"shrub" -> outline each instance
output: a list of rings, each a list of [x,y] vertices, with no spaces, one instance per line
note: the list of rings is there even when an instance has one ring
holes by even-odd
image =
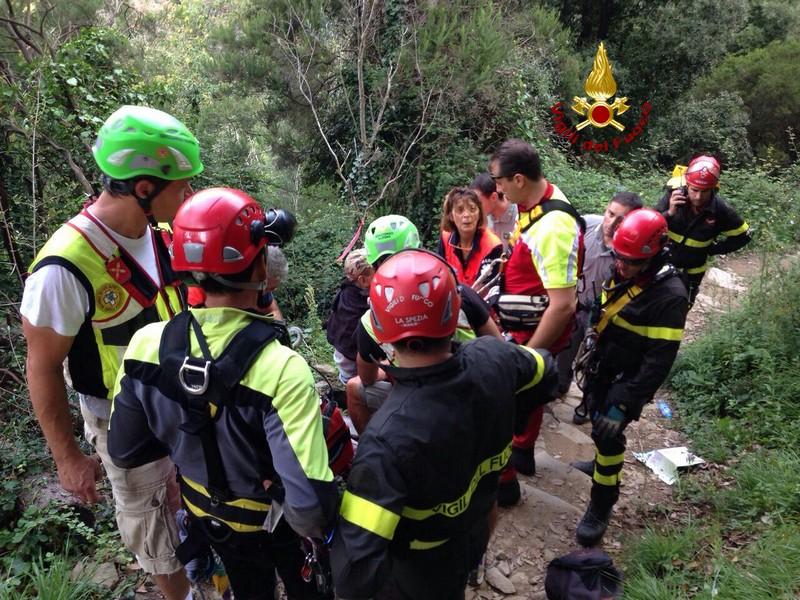
[[[800,289],[800,265],[787,269],[766,269],[762,278],[763,284],[752,289],[741,309],[727,314],[712,324],[706,336],[684,347],[676,363],[670,380],[687,429],[700,452],[710,448],[733,452],[755,443],[774,448],[792,447],[800,441],[800,408],[796,400],[800,390],[800,305],[797,300]]]

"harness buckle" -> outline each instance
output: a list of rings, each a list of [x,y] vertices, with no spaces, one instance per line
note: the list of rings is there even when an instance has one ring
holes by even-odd
[[[178,379],[184,391],[189,394],[196,395],[204,395],[208,389],[210,382],[210,377],[211,361],[204,361],[203,366],[199,366],[189,361],[198,360],[193,357],[186,356],[178,372]],[[187,381],[187,371],[190,374],[202,374],[203,379],[201,384],[192,384]]]

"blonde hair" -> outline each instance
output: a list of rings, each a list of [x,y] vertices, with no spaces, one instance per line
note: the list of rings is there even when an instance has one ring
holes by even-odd
[[[440,224],[440,230],[444,232],[451,232],[456,229],[455,225],[451,219],[450,214],[459,201],[464,201],[471,202],[477,206],[479,213],[478,227],[481,228],[485,226],[483,207],[479,197],[475,191],[466,187],[460,186],[451,189],[446,195],[444,199]]]
[[[350,252],[345,259],[344,264],[344,271],[347,278],[354,281],[361,275],[372,268],[372,267],[367,260],[367,253],[365,248],[360,248]]]

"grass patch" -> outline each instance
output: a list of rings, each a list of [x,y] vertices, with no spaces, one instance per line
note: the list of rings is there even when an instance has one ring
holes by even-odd
[[[634,599],[767,600],[800,597],[800,453],[797,449],[800,439],[800,318],[800,266],[781,269],[769,265],[740,308],[711,323],[705,336],[683,348],[670,379],[684,429],[691,435],[693,449],[706,459],[728,465],[700,471],[682,477],[677,500],[691,505],[692,518],[681,524],[648,528],[641,539],[634,541],[622,561],[628,572],[624,597]]]
[[[775,267],[766,269],[763,281],[768,282],[753,288],[741,308],[725,315],[710,325],[705,336],[683,348],[669,380],[682,415],[682,424],[694,441],[696,450],[712,460],[735,455],[756,445],[771,448],[796,447],[800,442],[800,404],[795,400],[800,394],[800,301],[800,268],[796,265],[786,271]]]
[[[662,579],[682,570],[683,565],[692,562],[695,558],[702,535],[701,531],[694,525],[690,523],[684,527],[675,527],[669,526],[660,531],[649,526],[638,540],[634,542],[626,554],[625,560],[630,564],[635,564],[640,571],[642,575],[648,575],[658,579]]]

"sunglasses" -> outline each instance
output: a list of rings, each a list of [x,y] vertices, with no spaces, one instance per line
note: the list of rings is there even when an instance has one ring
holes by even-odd
[[[614,259],[624,264],[632,266],[636,266],[641,265],[647,262],[649,258],[634,259],[623,256],[612,250],[611,254]]]
[[[513,178],[514,174],[508,175],[492,175],[490,174],[491,179],[495,182],[500,179],[507,178]]]

